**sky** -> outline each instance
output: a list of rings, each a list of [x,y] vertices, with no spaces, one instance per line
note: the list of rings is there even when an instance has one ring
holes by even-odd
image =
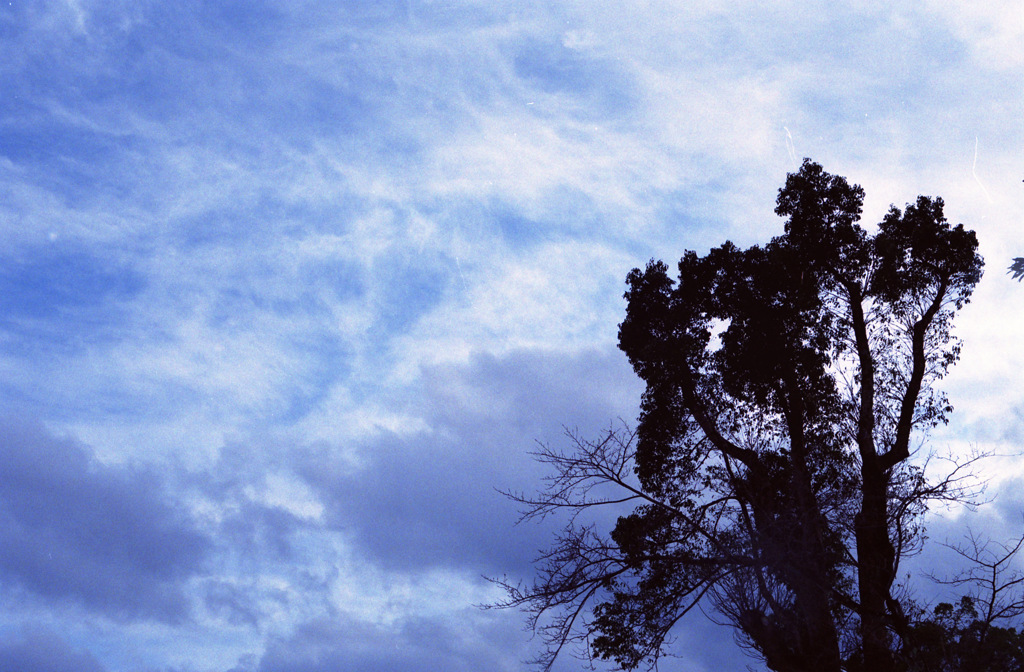
[[[485,577],[531,578],[531,560],[550,540],[552,525],[515,525],[518,510],[495,489],[535,490],[545,472],[527,454],[538,445],[566,446],[565,427],[593,436],[614,423],[635,421],[642,386],[615,345],[627,272],[655,257],[673,264],[688,248],[703,253],[729,238],[741,246],[765,242],[783,229],[773,210],[777,190],[805,156],[865,187],[865,225],[922,194],[944,197],[949,220],[976,229],[988,271],[958,322],[964,355],[944,387],[958,410],[927,445],[940,454],[995,453],[978,474],[990,483],[986,505],[932,512],[932,541],[957,540],[968,529],[1009,539],[1024,525],[1023,288],[1004,271],[1024,251],[1024,8],[1015,0],[978,3],[925,2],[514,1],[7,0],[0,13],[0,670],[127,672],[514,671],[539,651],[518,612],[479,610],[502,595]],[[759,668],[734,647],[731,633],[694,613],[680,624],[664,672]],[[569,657],[556,669],[582,669]]]

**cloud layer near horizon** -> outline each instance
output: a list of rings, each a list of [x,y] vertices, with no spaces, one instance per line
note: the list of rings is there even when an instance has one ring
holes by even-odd
[[[940,2],[821,7],[801,1],[738,9],[719,2],[634,3],[419,1],[317,3],[28,0],[0,7],[0,465],[0,669],[235,672],[358,669],[518,670],[535,651],[518,615],[473,608],[498,596],[481,574],[529,578],[530,561],[551,529],[515,525],[516,511],[494,488],[531,490],[543,474],[527,455],[537,441],[559,443],[565,426],[593,435],[620,418],[633,421],[641,389],[614,345],[625,275],[632,267],[732,240],[751,245],[778,233],[774,193],[804,155],[866,187],[866,223],[923,193],[945,197],[949,219],[977,229],[989,271],[961,320],[964,356],[947,387],[959,413],[934,442],[939,449],[1015,451],[1024,435],[1019,387],[1022,288],[1001,272],[1021,253],[1024,19],[1013,2],[954,8]],[[681,624],[676,653],[661,669],[696,671],[748,664],[726,631],[696,620]],[[1005,496],[974,520],[995,534],[1013,528],[1021,466],[1007,459],[992,474]],[[935,527],[955,535],[964,521],[953,511]]]

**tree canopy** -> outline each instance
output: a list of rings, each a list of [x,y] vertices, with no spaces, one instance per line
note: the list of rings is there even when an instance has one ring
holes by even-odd
[[[936,652],[920,644],[928,624],[941,628],[954,614],[921,614],[897,579],[900,562],[924,543],[922,517],[930,501],[966,497],[959,468],[931,480],[922,460],[911,459],[928,429],[946,421],[952,407],[936,384],[959,358],[960,345],[951,332],[955,314],[967,303],[983,271],[975,233],[945,220],[943,199],[921,196],[903,208],[891,207],[873,232],[860,226],[864,190],[807,159],[779,191],[775,212],[785,219],[784,233],[766,244],[742,249],[729,241],[703,255],[686,251],[673,280],[665,263],[655,260],[627,275],[627,314],[619,329],[619,345],[646,386],[636,430],[614,429],[596,441],[575,436],[568,452],[544,448],[537,457],[555,468],[547,489],[534,496],[514,494],[529,519],[569,508],[573,519],[540,561],[537,582],[524,586],[501,582],[510,592],[505,606],[524,606],[550,645],[538,662],[549,666],[565,645],[577,638],[591,655],[630,669],[656,661],[674,624],[697,604],[707,604],[736,629],[738,640],[775,671],[910,670]],[[633,504],[608,532],[578,516],[589,509]],[[966,606],[958,614],[964,642],[971,638]]]

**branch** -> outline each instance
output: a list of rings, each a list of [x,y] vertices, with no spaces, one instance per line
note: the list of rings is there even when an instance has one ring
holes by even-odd
[[[875,424],[874,411],[874,362],[871,352],[863,306],[863,297],[861,287],[856,282],[848,281],[844,283],[847,290],[860,368],[860,405],[856,436],[859,453],[864,464],[874,464],[877,458],[874,445],[874,428]]]
[[[536,559],[539,575],[529,587],[503,579],[485,578],[505,591],[507,599],[492,604],[478,605],[484,609],[520,608],[527,613],[527,628],[540,636],[547,646],[537,659],[530,662],[548,671],[565,646],[571,642],[583,642],[592,633],[590,628],[577,629],[577,623],[593,597],[599,592],[608,589],[628,568],[619,556],[614,545],[594,532],[593,527],[574,528],[570,525],[557,537],[554,547]]]
[[[681,388],[686,406],[689,410],[705,435],[714,447],[724,455],[740,462],[754,473],[763,474],[763,467],[756,452],[750,449],[741,447],[726,439],[718,429],[714,421],[707,412],[697,394],[692,374],[688,369],[684,368],[681,374],[682,381]]]
[[[944,277],[940,282],[935,296],[922,317],[913,325],[912,342],[913,369],[902,402],[900,414],[896,429],[895,441],[892,447],[880,457],[880,465],[882,469],[890,469],[896,464],[909,458],[909,441],[914,422],[914,412],[921,389],[926,367],[925,340],[927,332],[944,301],[948,284]]]
[[[641,567],[661,563],[686,565],[694,570],[671,592],[671,608],[650,621],[651,628],[640,641],[654,646],[643,655],[659,648],[672,623],[696,605],[720,577],[737,567],[754,565],[754,560],[723,545],[716,534],[714,509],[728,505],[730,497],[708,497],[698,504],[688,503],[686,510],[642,491],[632,475],[635,433],[623,424],[621,429],[612,427],[597,441],[587,441],[571,430],[565,430],[573,445],[570,451],[561,451],[545,446],[531,454],[540,462],[554,467],[554,473],[544,478],[546,489],[532,496],[505,491],[505,495],[525,507],[519,521],[542,520],[561,511],[569,512],[569,520],[552,547],[535,561],[539,572],[532,584],[513,583],[505,579],[487,579],[504,590],[507,598],[483,608],[519,608],[527,612],[527,627],[543,639],[547,647],[533,663],[548,671],[567,644],[574,642],[587,647],[586,657],[594,657],[587,643],[598,630],[598,621],[585,622],[584,615],[596,602],[602,605],[629,595],[634,588],[627,577],[637,574]],[[663,544],[653,542],[641,552],[626,553],[612,539],[597,534],[594,525],[577,525],[578,515],[591,508],[620,505],[634,501],[666,514],[686,529],[691,538],[704,539],[706,553],[676,550],[672,539]],[[599,493],[598,488],[613,487],[614,493]],[[660,629],[658,623],[667,618],[671,623]]]
[[[572,441],[574,450],[562,452],[543,445],[540,450],[530,453],[537,461],[554,467],[555,473],[543,479],[547,485],[546,489],[532,497],[517,492],[498,490],[501,494],[526,507],[521,513],[519,522],[534,520],[540,521],[562,510],[571,511],[570,525],[584,510],[637,501],[665,511],[676,517],[697,534],[705,539],[725,555],[729,554],[728,549],[723,548],[715,535],[685,511],[669,502],[652,496],[638,487],[630,478],[635,454],[634,441],[636,433],[624,425],[620,431],[612,427],[600,441],[590,441],[567,429],[566,436]],[[618,490],[623,496],[599,497],[590,496],[595,488],[609,486]],[[695,510],[701,515],[715,506],[727,502],[729,498],[717,498],[705,502]]]
[[[983,540],[969,530],[964,545],[943,544],[973,565],[949,579],[932,579],[943,585],[958,586],[974,586],[974,593],[969,597],[984,607],[980,618],[982,639],[995,622],[1015,619],[1024,616],[1024,574],[1010,570],[1009,564],[1024,545],[1024,535],[1011,544],[1002,544],[989,539]]]

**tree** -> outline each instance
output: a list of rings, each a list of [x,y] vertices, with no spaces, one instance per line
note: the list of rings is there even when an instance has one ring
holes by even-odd
[[[1010,267],[1008,272],[1012,273],[1013,280],[1021,281],[1024,277],[1024,257],[1016,257]]]
[[[920,619],[897,576],[900,562],[923,544],[922,517],[930,501],[968,497],[960,467],[933,481],[913,455],[927,430],[945,421],[952,408],[935,384],[959,358],[960,345],[951,334],[954,315],[969,299],[983,269],[974,232],[946,222],[942,199],[921,197],[901,210],[893,205],[873,234],[859,226],[864,191],[807,159],[780,191],[775,212],[786,219],[784,233],[765,245],[742,249],[728,242],[702,256],[687,251],[673,281],[664,262],[656,261],[627,275],[627,314],[619,329],[619,345],[646,386],[636,431],[614,428],[594,442],[573,434],[570,451],[543,448],[536,457],[555,468],[546,490],[533,497],[510,492],[531,519],[570,509],[571,521],[538,563],[539,578],[527,587],[500,580],[509,595],[500,606],[522,606],[549,645],[537,662],[548,668],[565,645],[579,641],[588,656],[613,661],[625,670],[656,661],[675,622],[700,603],[712,607],[736,629],[739,641],[779,672],[850,670],[881,672],[908,669]],[[633,506],[606,534],[591,513],[609,507]]]
[[[1024,544],[1024,537],[1019,538],[1012,546],[982,541],[972,533],[968,533],[965,544],[950,546],[967,564],[967,568],[950,579],[935,579],[940,583],[969,589],[956,605],[944,602],[937,605],[931,615],[918,619],[908,634],[907,670],[926,672],[985,672],[1018,671],[1024,669],[1024,633],[1006,625],[1024,615],[1024,599],[1020,591],[1024,576],[1010,568],[1010,563]]]

